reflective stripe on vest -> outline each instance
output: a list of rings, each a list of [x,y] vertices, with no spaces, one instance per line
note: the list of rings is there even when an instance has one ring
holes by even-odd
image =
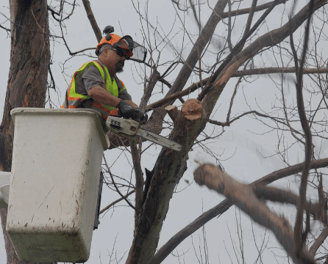
[[[91,61],[84,64],[79,70],[75,72],[72,78],[70,86],[68,89],[65,102],[62,108],[76,108],[81,107],[82,103],[87,100],[92,98],[87,95],[83,95],[76,92],[76,84],[77,76],[82,74],[84,70],[88,67],[92,65],[96,66],[101,76],[104,81],[104,86],[108,92],[112,94],[113,96],[118,97],[119,93],[119,87],[121,91],[125,90],[124,84],[118,80],[115,75],[112,82],[110,75],[106,66],[102,66],[99,62],[95,61]],[[118,116],[118,109],[112,106],[98,103],[98,102],[92,100],[92,104],[87,107],[94,109],[98,111],[105,117],[109,115]]]

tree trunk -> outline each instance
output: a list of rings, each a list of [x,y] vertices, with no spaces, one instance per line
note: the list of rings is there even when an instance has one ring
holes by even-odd
[[[47,5],[47,1],[39,0],[10,0],[11,30],[11,46],[10,67],[8,84],[2,123],[0,127],[0,144],[1,148],[0,155],[0,169],[4,171],[11,171],[13,134],[14,134],[13,123],[10,117],[10,112],[13,108],[20,107],[44,107],[47,83],[47,75],[50,58],[49,37],[49,31]],[[23,262],[18,260],[12,245],[6,233],[5,228],[7,213],[3,208],[0,212],[4,233],[7,256],[7,263],[14,264]]]
[[[126,264],[134,264],[139,263],[146,264],[150,263],[157,247],[160,231],[168,210],[170,200],[173,194],[174,189],[187,168],[186,163],[188,157],[188,153],[196,138],[204,127],[202,106],[199,101],[194,99],[184,102],[183,111],[179,112],[176,108],[166,108],[174,122],[175,127],[169,138],[177,142],[183,146],[182,150],[178,152],[165,148],[161,152],[157,160],[154,168],[152,172],[153,173],[147,192],[143,195],[146,197],[141,210],[137,218],[137,224],[135,228],[133,241]]]

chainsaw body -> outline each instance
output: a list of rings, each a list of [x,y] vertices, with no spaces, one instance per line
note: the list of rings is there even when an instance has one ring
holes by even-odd
[[[181,145],[173,141],[161,136],[141,128],[139,122],[135,121],[131,119],[126,119],[118,117],[112,116],[108,116],[106,123],[107,128],[112,132],[119,134],[121,134],[127,136],[136,136],[136,135],[140,136],[145,139],[146,139],[155,143],[173,150],[180,151],[182,147]]]

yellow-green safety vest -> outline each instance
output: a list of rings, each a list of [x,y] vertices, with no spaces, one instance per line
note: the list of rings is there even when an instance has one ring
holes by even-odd
[[[121,92],[126,89],[124,84],[114,75],[113,82],[108,71],[107,67],[102,65],[96,61],[92,61],[84,64],[79,70],[75,72],[72,78],[70,86],[67,91],[65,101],[62,108],[77,108],[82,107],[82,103],[87,100],[92,99],[87,107],[94,109],[100,112],[102,116],[106,119],[108,115],[117,116],[118,114],[118,109],[112,106],[108,105],[102,104],[93,100],[90,96],[80,94],[76,92],[76,84],[77,76],[82,74],[84,70],[88,67],[92,65],[96,66],[99,71],[104,82],[104,87],[106,87],[106,90],[114,96],[117,97],[119,96],[119,91]]]

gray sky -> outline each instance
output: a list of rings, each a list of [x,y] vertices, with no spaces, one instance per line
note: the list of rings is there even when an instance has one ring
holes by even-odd
[[[241,181],[250,182],[275,170],[284,167],[283,162],[275,156],[269,159],[262,158],[273,155],[276,144],[274,135],[267,135],[260,138],[251,132],[267,130],[262,126],[254,127],[255,122],[250,119],[246,119],[227,129],[228,133],[224,134],[219,141],[213,141],[206,143],[212,152],[216,153],[227,172]],[[211,263],[228,263],[237,263],[233,247],[238,251],[242,246],[246,260],[253,263],[257,254],[253,234],[258,244],[265,242],[269,248],[278,246],[270,232],[266,232],[255,224],[254,231],[250,220],[237,210],[232,208],[219,218],[215,218],[205,227]],[[105,214],[101,219],[101,226],[94,232],[90,260],[86,263],[108,263],[113,246],[118,258],[125,254],[124,260],[131,245],[133,233],[133,211],[122,202],[119,206]],[[202,213],[222,201],[223,197],[198,186],[194,183],[182,192],[176,193],[170,203],[170,208],[161,233],[160,246],[164,243],[173,235],[196,218]],[[108,1],[92,0],[91,4],[98,23],[102,30],[106,25],[114,25],[117,34],[129,34],[138,42],[144,42],[140,33],[140,20],[129,0],[116,1],[114,5]],[[61,74],[62,64],[69,56],[63,44],[52,42],[52,67],[58,88],[58,93],[52,92],[52,99],[57,108],[62,102],[64,94],[71,76],[82,64],[91,59],[85,56],[77,56],[66,63],[66,77]],[[67,23],[67,33],[66,38],[72,51],[80,50],[89,47],[94,47],[97,43],[82,4]],[[178,47],[184,38],[178,29],[182,28],[177,17],[173,15],[175,11],[170,1],[157,1],[149,4],[149,18],[155,25],[157,20],[164,31],[168,32],[174,24],[176,35],[172,34],[171,43]],[[255,84],[243,84],[242,88],[244,92],[248,94],[249,103],[253,104],[258,103],[262,108],[271,107],[267,100],[275,97],[277,90],[270,82],[268,78],[260,78]],[[168,257],[163,263],[179,263],[178,254],[182,263],[197,263],[197,258],[193,248],[193,244],[197,253],[203,249],[203,234],[201,230],[186,240],[174,252],[175,256]],[[0,75],[0,116],[2,116],[8,77],[10,46],[10,40],[4,30],[0,30],[1,47],[0,52],[2,60]],[[143,93],[143,85],[135,83],[140,80],[135,70],[135,64],[128,61],[125,67],[125,71],[119,76],[124,82],[134,101],[138,104]],[[184,189],[188,185],[185,181],[193,182],[192,173],[197,166],[194,160],[206,162],[215,162],[211,155],[199,147],[195,147],[189,156],[187,171],[181,180],[177,191]],[[224,121],[231,94],[234,88],[235,80],[231,80],[228,85],[228,89],[224,92],[216,110],[215,119]],[[113,172],[127,179],[131,178],[131,167],[123,154],[113,167]],[[152,147],[142,158],[142,167],[152,169],[161,147]],[[102,208],[116,199],[118,195],[104,186],[104,193],[102,199]],[[267,250],[264,254],[264,263],[284,263],[280,260],[274,260],[271,250]],[[237,112],[245,106],[245,101],[241,92],[236,99],[236,107],[233,111]],[[163,50],[160,61],[164,62],[173,55],[175,51],[168,47]],[[105,151],[109,162],[114,162],[117,156],[121,154],[120,150]],[[204,24],[207,20],[210,13],[206,3],[202,7],[201,17]],[[238,237],[236,221],[243,227],[243,245],[238,244]],[[0,239],[0,262],[5,263],[6,258],[2,239]],[[302,161],[303,157],[302,153],[298,153],[289,160],[292,164]],[[287,207],[283,211],[288,219],[292,220],[294,216],[294,210]],[[284,11],[278,8],[270,18],[270,24],[281,23],[274,18],[275,14],[280,14]],[[197,32],[194,21],[188,16],[185,25]],[[8,8],[3,3],[0,8],[1,13],[8,17]],[[151,102],[155,101],[163,96],[158,90]],[[50,22],[52,33],[58,34],[59,30]],[[289,181],[288,186],[294,190],[297,184]],[[189,45],[183,51],[183,56],[188,55]],[[280,181],[279,186],[287,186],[287,181]],[[281,250],[275,250],[276,254],[285,255]],[[142,1],[140,1],[142,13],[145,9]],[[213,128],[207,128],[206,133],[212,133]],[[213,133],[217,134],[222,130],[215,128]],[[4,15],[0,15],[0,22],[5,21]],[[198,93],[194,93],[189,98],[195,98]],[[165,66],[159,69],[164,73]],[[168,77],[171,82],[175,77]],[[266,63],[274,64],[274,60]],[[251,1],[245,1],[247,6]],[[181,102],[175,102],[180,107]],[[165,86],[164,94],[168,91]],[[164,131],[165,136],[169,131]]]

